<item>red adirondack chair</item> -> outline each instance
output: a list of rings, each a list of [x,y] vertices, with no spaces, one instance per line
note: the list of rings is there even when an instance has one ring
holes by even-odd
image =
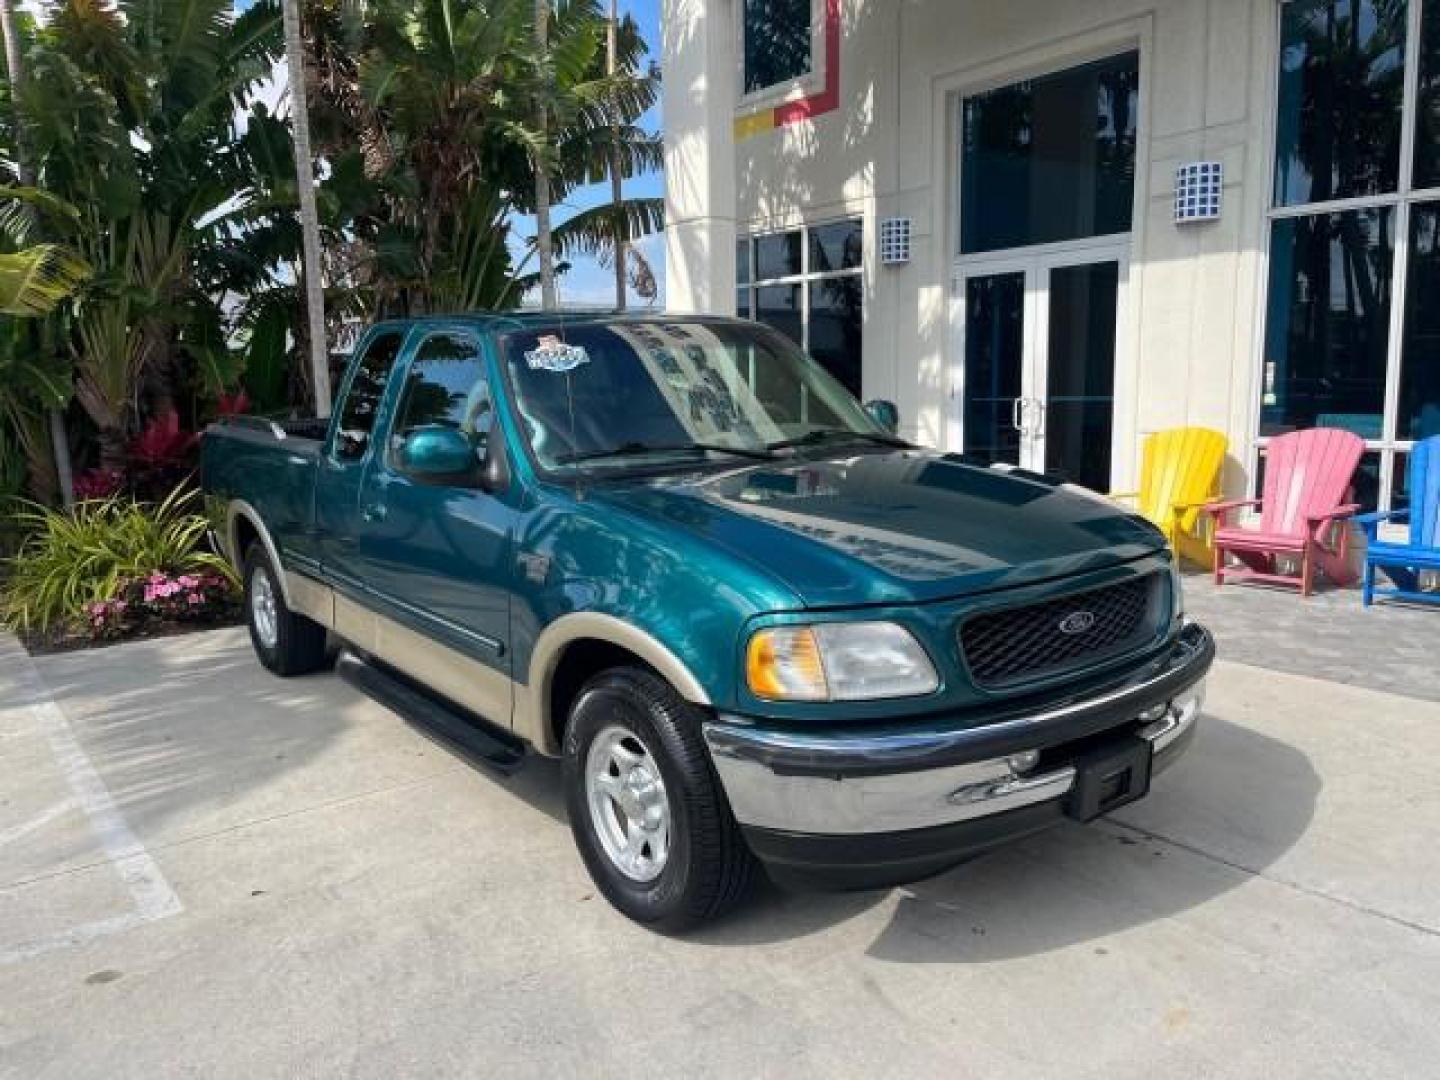
[[[1343,521],[1361,508],[1349,502],[1354,475],[1364,451],[1364,441],[1355,434],[1338,429],[1318,428],[1290,433],[1272,440],[1268,447],[1262,499],[1221,502],[1208,505],[1204,512],[1214,517],[1215,580],[1218,586],[1228,578],[1297,586],[1305,597],[1313,592],[1315,571],[1320,568],[1335,585],[1352,585],[1359,576],[1349,563],[1349,529]],[[1258,531],[1227,524],[1227,515],[1238,508],[1259,505],[1262,515]],[[1300,563],[1299,577],[1278,572],[1277,557],[1296,557]],[[1227,566],[1227,555],[1234,555],[1242,565],[1238,567]]]

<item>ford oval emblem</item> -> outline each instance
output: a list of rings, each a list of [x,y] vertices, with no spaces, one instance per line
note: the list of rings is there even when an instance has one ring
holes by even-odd
[[[1080,610],[1068,615],[1058,623],[1058,631],[1067,636],[1076,636],[1086,633],[1094,626],[1096,619],[1095,615],[1090,611]]]

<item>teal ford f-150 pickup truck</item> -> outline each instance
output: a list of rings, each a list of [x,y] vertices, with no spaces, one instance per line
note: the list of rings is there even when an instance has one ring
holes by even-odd
[[[1177,565],[1154,528],[1095,495],[1043,477],[912,447],[890,433],[881,402],[865,409],[785,338],[759,325],[719,318],[524,315],[421,319],[375,325],[358,344],[329,423],[231,419],[203,438],[203,485],[227,506],[224,544],[243,574],[251,637],[262,664],[285,677],[317,669],[339,642],[341,672],[392,706],[505,769],[532,751],[562,758],[570,824],[589,872],[610,901],[635,920],[670,928],[716,915],[738,902],[761,864],[777,879],[844,889],[917,880],[992,846],[1068,819],[1088,820],[1138,798],[1192,740],[1214,647],[1207,631],[1185,619]]]

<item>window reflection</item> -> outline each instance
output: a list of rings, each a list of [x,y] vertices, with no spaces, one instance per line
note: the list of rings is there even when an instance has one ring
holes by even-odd
[[[856,398],[861,396],[862,289],[860,276],[851,275],[817,280],[810,283],[810,314],[809,353]]]
[[[810,0],[744,0],[743,16],[744,88],[746,94],[788,82],[810,72],[812,61],[812,29]]]
[[[399,353],[403,335],[393,332],[386,332],[375,337],[367,348],[364,356],[356,367],[342,408],[334,450],[337,457],[343,460],[357,460],[363,457],[369,445],[371,432],[392,368]]]
[[[1423,204],[1412,208],[1410,245],[1398,423],[1399,438],[1417,440],[1440,434],[1440,305],[1434,301],[1440,296],[1440,204]]]
[[[1396,511],[1409,509],[1411,501],[1409,486],[1409,455],[1404,453],[1396,453],[1393,460],[1392,471],[1392,483],[1391,508]]]
[[[813,227],[809,231],[811,242],[810,273],[824,273],[860,267],[863,253],[863,223],[859,218]]]
[[[1415,146],[1413,187],[1424,188],[1440,186],[1440,4],[1433,0],[1422,7],[1422,35],[1420,45],[1417,130]]]
[[[766,280],[799,275],[802,271],[802,239],[799,230],[783,233],[764,235],[755,240],[757,280]]]
[[[1404,0],[1292,0],[1282,5],[1282,48],[1277,130],[1276,203],[1295,205],[1394,191],[1397,185],[1404,77],[1407,6]]]
[[[1138,128],[1139,54],[1129,54],[966,98],[962,117],[962,251],[971,253],[1126,232],[1132,223],[1136,137]]]
[[[407,374],[392,434],[392,453],[397,453],[408,436],[425,427],[441,426],[457,430],[468,436],[477,450],[483,450],[493,423],[493,406],[477,346],[468,339],[440,333],[423,342]]]
[[[1385,207],[1338,214],[1276,220],[1273,225],[1268,320],[1263,375],[1261,433],[1268,436],[1311,426],[1340,427],[1372,440],[1382,436],[1387,360],[1387,335],[1391,301],[1392,211]]]

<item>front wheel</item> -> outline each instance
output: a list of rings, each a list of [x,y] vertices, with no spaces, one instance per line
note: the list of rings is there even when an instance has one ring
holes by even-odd
[[[571,709],[564,745],[564,775],[569,818],[576,843],[596,885],[614,906],[635,921],[669,931],[719,916],[745,898],[757,867],[731,812],[700,735],[700,714],[657,675],[639,668],[617,668],[595,677],[582,690]]]

